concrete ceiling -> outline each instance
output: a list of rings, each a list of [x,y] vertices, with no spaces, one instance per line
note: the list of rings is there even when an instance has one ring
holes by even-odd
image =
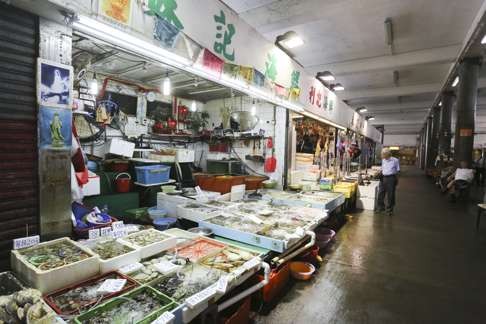
[[[293,50],[294,58],[311,74],[327,70],[331,71],[346,90],[337,95],[345,100],[353,107],[367,106],[368,110],[366,114],[375,116],[374,125],[385,125],[385,134],[418,134],[437,94],[441,89],[453,62],[457,59],[468,32],[482,5],[483,0],[346,0],[221,0],[272,43],[278,35],[291,30],[297,32],[306,44]],[[384,20],[391,18],[393,26],[393,46],[386,45]],[[486,88],[486,72],[483,68],[480,86]],[[478,114],[478,118],[486,119],[485,114]],[[486,109],[486,105],[479,105],[477,109]]]

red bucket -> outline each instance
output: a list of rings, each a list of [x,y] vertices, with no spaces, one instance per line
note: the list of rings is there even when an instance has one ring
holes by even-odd
[[[131,178],[130,174],[126,173],[120,173],[115,177],[116,191],[119,193],[126,193],[130,191],[131,185]],[[125,177],[120,177],[123,176]]]

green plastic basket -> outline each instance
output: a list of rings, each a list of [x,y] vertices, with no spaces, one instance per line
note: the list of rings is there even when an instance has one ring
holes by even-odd
[[[138,324],[148,324],[152,322],[165,312],[173,309],[177,307],[178,305],[174,300],[170,298],[149,286],[143,286],[123,295],[114,298],[78,316],[74,319],[74,323],[81,324],[85,323],[89,320],[98,316],[104,312],[112,309],[122,304],[127,301],[125,298],[129,298],[146,291],[151,295],[160,301],[165,305],[158,309],[153,311],[145,316],[142,320],[135,323]]]

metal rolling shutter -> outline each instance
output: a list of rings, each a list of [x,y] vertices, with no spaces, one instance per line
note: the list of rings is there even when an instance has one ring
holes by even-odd
[[[38,55],[38,17],[0,2],[0,269],[9,268],[9,256],[13,238],[25,235],[27,224],[29,228],[29,234],[38,233],[39,224],[38,211],[37,122],[36,87],[36,59]]]

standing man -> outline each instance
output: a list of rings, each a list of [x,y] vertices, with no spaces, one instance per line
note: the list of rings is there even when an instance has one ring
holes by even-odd
[[[398,183],[398,176],[400,169],[399,160],[391,155],[390,149],[384,148],[381,153],[382,159],[382,176],[380,181],[378,197],[378,207],[377,211],[380,212],[386,211],[387,215],[392,215],[395,202],[395,193],[396,187]],[[385,196],[386,198],[386,206],[385,203]]]

